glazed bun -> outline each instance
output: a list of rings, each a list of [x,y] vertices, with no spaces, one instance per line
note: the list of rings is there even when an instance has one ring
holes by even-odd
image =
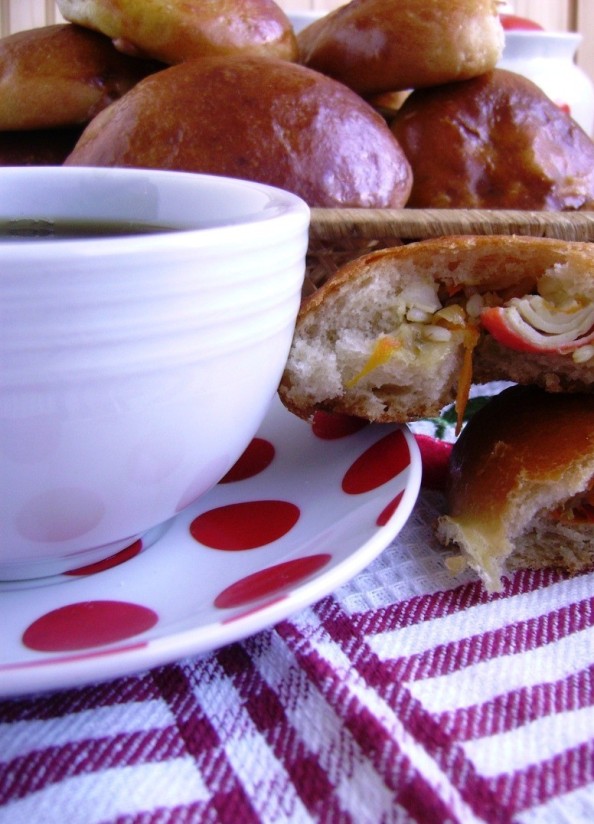
[[[303,302],[279,393],[287,409],[308,420],[316,410],[344,413],[379,422],[403,422],[437,415],[454,398],[461,422],[471,382],[512,381],[540,385],[550,391],[594,392],[594,266],[594,244],[540,238],[495,236],[444,237],[372,252],[348,263]]]
[[[514,386],[502,392],[474,415],[454,445],[450,460],[447,514],[439,518],[436,529],[439,540],[447,546],[453,545],[463,553],[459,562],[455,557],[450,563],[453,568],[460,568],[466,563],[478,572],[490,592],[501,590],[501,577],[508,569],[557,567],[571,573],[594,567],[594,395],[548,394],[537,388]]]
[[[408,206],[416,208],[477,208],[539,210],[563,210],[591,208],[594,202],[594,144],[584,131],[539,88],[527,78],[501,68],[470,80],[413,92],[398,111],[391,123],[391,128],[404,150],[413,168],[414,184]]]
[[[400,207],[406,202],[412,182],[409,165],[384,120],[364,101],[348,88],[303,66],[270,58],[212,58],[176,65],[147,78],[106,111],[102,113],[87,127],[66,165],[131,166],[184,170],[244,178],[275,185],[296,193],[312,206]]]
[[[161,66],[157,63],[129,57],[118,52],[107,37],[72,24],[58,24],[12,34],[0,40],[0,131],[39,129],[76,125],[88,122],[101,110],[124,94],[145,76]]]
[[[353,0],[306,27],[298,35],[300,58],[304,64],[339,80],[365,96],[394,91],[425,87],[473,77],[494,68],[503,50],[504,34],[498,15],[498,0],[397,0]]]
[[[170,64],[209,55],[251,54],[296,60],[297,46],[295,35],[287,16],[273,0],[185,0],[181,3],[164,0],[57,0],[58,7],[65,19],[100,32],[112,39],[118,49],[132,54],[148,56]]]

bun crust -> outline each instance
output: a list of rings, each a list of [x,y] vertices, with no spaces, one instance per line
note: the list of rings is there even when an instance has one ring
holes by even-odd
[[[498,15],[498,0],[424,0],[423,4],[415,0],[353,0],[303,29],[297,36],[302,63],[341,81],[365,96],[386,92],[431,86],[473,77],[494,68],[502,52],[504,41],[504,34]]]
[[[137,85],[127,96],[97,117],[87,128],[68,160],[66,165],[133,166],[174,169],[240,177],[276,185],[297,193],[311,206],[401,207],[406,202],[412,183],[409,165],[384,120],[354,92],[314,71],[289,62],[267,58],[213,58],[191,61],[161,71]]]
[[[439,519],[436,530],[438,538],[446,545],[454,544],[462,551],[464,559],[480,574],[489,591],[500,590],[500,577],[507,568],[557,566],[572,572],[594,565],[594,521],[583,524],[575,519],[561,520],[551,515],[567,501],[587,492],[594,474],[594,395],[549,394],[535,387],[514,386],[504,391],[476,413],[457,440],[451,454],[447,508],[448,514]]]
[[[413,170],[414,184],[408,206],[415,208],[462,208],[556,210],[591,208],[594,202],[594,144],[584,131],[539,88],[526,78],[501,68],[472,79],[414,92],[408,97],[391,122],[391,128],[408,158]]]
[[[293,342],[279,391],[283,403],[298,416],[309,419],[317,409],[349,414],[380,422],[401,422],[436,415],[456,397],[462,411],[469,382],[516,380],[554,390],[594,392],[594,357],[575,360],[572,351],[540,353],[516,351],[500,344],[495,356],[492,336],[480,322],[485,305],[506,305],[510,296],[534,295],[545,287],[553,317],[556,303],[594,306],[594,245],[533,237],[467,236],[434,239],[370,253],[342,267],[331,279],[304,301],[298,316]],[[594,346],[582,352],[594,356]]]
[[[287,16],[273,0],[185,0],[179,3],[167,0],[57,0],[58,9],[66,19],[102,33],[114,40],[117,47],[133,54],[145,55],[170,64],[209,55],[251,54],[295,60],[297,56],[296,38]]]
[[[0,40],[0,131],[39,129],[86,124],[101,110],[124,94],[141,79],[160,67],[157,63],[129,57],[118,52],[109,39],[95,32],[70,24],[59,24],[16,33]]]

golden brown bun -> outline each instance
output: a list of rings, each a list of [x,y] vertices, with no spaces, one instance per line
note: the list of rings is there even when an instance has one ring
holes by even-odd
[[[431,86],[472,77],[494,68],[502,52],[505,37],[497,12],[498,0],[401,0],[353,0],[306,27],[298,35],[300,58],[303,63],[341,81],[365,96],[379,93]]]
[[[120,97],[146,75],[160,67],[157,63],[129,57],[118,52],[107,37],[71,24],[60,24],[16,33],[0,40],[0,131],[38,129],[87,123],[101,110]]]
[[[64,161],[80,137],[81,128],[44,129],[25,131],[12,131],[0,132],[0,166],[62,165]]]
[[[570,517],[561,519],[558,513],[570,498],[574,507],[582,499],[581,511],[594,510],[590,505],[583,506],[583,498],[594,476],[594,395],[549,394],[537,388],[515,386],[505,390],[475,414],[454,445],[449,468],[448,515],[441,517],[437,525],[437,536],[445,545],[456,544],[467,563],[477,571],[490,591],[501,589],[500,578],[506,569],[555,566],[571,572],[594,566],[594,521],[580,520],[569,507]]]
[[[531,81],[515,73],[498,69],[480,77],[431,89],[412,92],[398,112],[390,125],[413,167],[414,183],[408,206],[415,208],[488,208],[546,210],[590,209],[594,201],[594,144],[582,129]]]
[[[181,3],[165,0],[58,0],[57,5],[65,19],[98,31],[113,39],[117,48],[130,53],[144,55],[171,64],[209,55],[251,54],[295,60],[297,56],[296,38],[287,16],[273,0],[185,0]]]
[[[383,119],[354,92],[317,72],[289,62],[267,58],[212,58],[178,64],[154,75],[137,85],[127,96],[93,120],[68,159],[67,165],[132,166],[173,169],[240,177],[275,185],[296,193],[312,206],[400,207],[406,202],[412,181],[407,161]]]
[[[373,252],[347,264],[302,303],[289,356],[279,391],[282,402],[294,413],[307,419],[318,409],[348,414],[380,422],[402,422],[436,415],[456,397],[462,412],[471,378],[476,382],[508,380],[539,384],[552,391],[594,391],[594,345],[580,350],[589,358],[576,362],[573,352],[523,353],[498,344],[498,356],[493,355],[492,337],[481,321],[485,307],[506,305],[510,298],[542,291],[548,294],[553,317],[558,303],[563,306],[557,315],[565,320],[571,316],[570,307],[594,307],[594,244],[540,238],[495,236],[467,236],[434,239]]]

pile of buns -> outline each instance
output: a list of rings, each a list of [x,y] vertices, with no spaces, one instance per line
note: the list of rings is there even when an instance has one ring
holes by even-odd
[[[296,33],[276,0],[159,0],[58,0],[58,7],[68,23],[19,33],[0,40],[0,163],[55,163],[155,167],[247,177],[291,189],[313,206],[364,207],[468,207],[546,209],[581,209],[594,202],[594,145],[588,136],[531,82],[496,68],[505,41],[497,0],[352,0]],[[396,96],[405,102],[396,112],[384,104]]]

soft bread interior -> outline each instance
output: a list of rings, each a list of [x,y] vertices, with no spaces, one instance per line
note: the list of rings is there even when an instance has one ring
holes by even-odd
[[[594,528],[592,524],[579,523],[573,524],[552,522],[546,513],[539,513],[529,525],[520,545],[515,547],[513,553],[507,562],[507,569],[552,567],[572,573],[594,566]]]
[[[395,271],[387,260],[359,279],[355,289],[336,290],[328,295],[323,311],[310,313],[303,318],[294,342],[284,381],[285,401],[307,409],[331,401],[334,408],[380,421],[387,415],[406,414],[412,409],[419,417],[450,401],[452,382],[460,367],[460,332],[456,334],[425,322],[440,307],[435,280],[426,273],[416,272],[408,264]]]

